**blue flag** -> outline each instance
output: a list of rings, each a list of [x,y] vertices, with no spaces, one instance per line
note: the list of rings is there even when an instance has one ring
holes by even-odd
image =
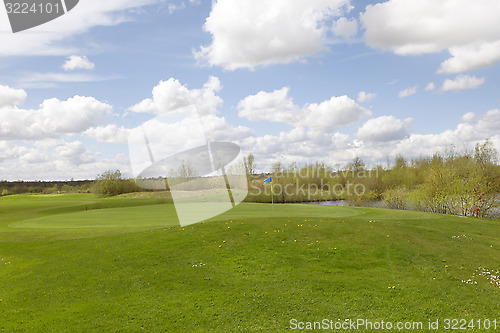
[[[263,183],[271,183],[272,181],[271,176],[269,177],[263,181],[265,182]]]

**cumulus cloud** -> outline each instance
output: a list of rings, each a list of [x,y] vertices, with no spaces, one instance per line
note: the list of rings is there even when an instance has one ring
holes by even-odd
[[[4,161],[16,158],[25,154],[29,151],[26,147],[20,146],[7,141],[0,141],[0,162],[4,162]],[[4,179],[6,178],[1,177]]]
[[[93,0],[80,1],[76,7],[66,14],[54,20],[40,26],[29,29],[30,33],[22,33],[12,34],[10,33],[0,34],[0,56],[31,55],[65,55],[78,52],[77,48],[73,46],[71,37],[86,32],[94,27],[101,26],[114,26],[133,19],[133,15],[132,10],[156,3],[160,3],[162,0],[109,0],[105,1]],[[10,31],[10,27],[7,15],[0,15],[0,31]],[[49,31],[55,33],[47,33]]]
[[[251,144],[260,148],[254,153],[262,168],[268,168],[278,159],[286,164],[292,162],[307,163],[313,160],[323,161],[332,165],[345,165],[357,156],[369,164],[385,163],[388,157],[392,158],[399,154],[409,158],[417,158],[421,156],[430,156],[437,152],[443,152],[452,145],[459,147],[472,147],[490,137],[496,148],[500,150],[500,136],[497,131],[500,126],[500,109],[493,109],[482,115],[470,113],[463,116],[461,121],[455,129],[450,129],[434,134],[411,134],[409,128],[412,119],[401,120],[392,116],[384,116],[369,120],[360,127],[356,135],[358,139],[353,138],[346,134],[340,133],[329,134],[300,127],[295,128],[287,132],[282,132],[278,135],[267,135],[255,138]]]
[[[491,43],[477,42],[469,45],[453,47],[448,50],[452,56],[452,57],[444,61],[440,66],[437,73],[459,73],[467,71],[491,66],[497,63],[500,58],[500,40]]]
[[[414,87],[410,87],[399,92],[398,97],[401,98],[407,97],[412,95],[416,94],[417,90],[417,88],[415,85]]]
[[[288,95],[289,91],[288,86],[271,92],[266,92],[262,91],[254,95],[248,96],[238,103],[239,116],[254,121],[265,121],[282,122],[295,126],[318,127],[333,129],[351,125],[358,121],[364,116],[372,114],[347,96],[332,97],[328,100],[318,103],[313,103],[300,107],[294,104],[292,98]]]
[[[404,120],[399,119],[393,116],[382,116],[377,118],[371,119],[364,123],[357,133],[357,137],[362,140],[368,142],[387,142],[396,140],[400,140],[409,136],[409,127],[412,120],[410,117]]]
[[[118,127],[119,126],[112,124],[108,124],[110,125],[88,128],[83,134],[89,137],[96,139],[97,141],[111,143],[127,143],[127,136],[128,130],[122,126]]]
[[[374,99],[377,95],[376,93],[368,93],[364,91],[362,91],[358,93],[357,98],[357,102],[360,103],[367,103]]]
[[[239,116],[252,121],[270,121],[277,122],[294,123],[300,108],[294,104],[292,97],[288,96],[289,90],[288,86],[283,88],[272,92],[268,92],[262,91],[254,95],[248,96],[239,102],[238,106],[239,112]]]
[[[484,78],[478,78],[474,76],[463,75],[459,75],[454,79],[446,79],[443,84],[441,88],[442,91],[458,91],[468,89],[476,89],[486,82]]]
[[[356,19],[352,18],[353,19],[348,19],[344,17],[341,17],[333,23],[332,28],[332,32],[337,36],[342,37],[346,39],[349,39],[353,37],[357,34],[358,28],[358,23]]]
[[[342,12],[350,10],[350,0],[324,0],[292,1],[280,0],[276,1],[256,0],[220,0],[212,2],[212,10],[204,25],[204,29],[212,35],[212,43],[208,46],[201,46],[199,50],[194,52],[196,59],[211,66],[221,66],[226,69],[233,70],[240,68],[252,68],[259,65],[278,63],[289,63],[320,52],[325,48],[323,41],[324,36],[330,29],[326,24],[329,18],[341,16]],[[344,25],[336,31],[346,34],[348,30]]]
[[[69,57],[68,57],[64,64],[62,66],[63,69],[67,71],[79,69],[93,70],[95,66],[95,64],[90,61],[86,56],[81,56],[73,55]]]
[[[463,139],[468,140],[479,140],[484,138],[491,137],[498,135],[498,130],[500,127],[500,109],[494,109],[487,111],[484,115],[478,116],[471,112],[467,113],[462,116],[462,122],[457,127],[456,134]]]
[[[44,100],[40,105],[38,110],[24,109],[12,104],[20,104],[24,101],[25,93],[17,91],[17,93],[20,97],[11,101],[9,105],[0,106],[0,140],[12,140],[17,139],[26,140],[30,140],[56,137],[63,134],[75,134],[97,125],[104,121],[106,116],[111,112],[112,107],[108,104],[98,101],[92,97],[75,96],[64,101],[59,100],[55,98]]]
[[[10,87],[6,86],[0,85],[0,108],[8,106],[12,106],[13,107],[17,105],[21,105],[25,103],[24,102],[27,96],[26,92],[22,89],[14,89]]]
[[[365,13],[361,15],[361,22],[366,30],[365,37],[367,44],[376,48],[389,49],[399,55],[413,55],[440,52],[447,49],[453,57],[440,64],[439,73],[457,73],[493,65],[500,59],[500,28],[497,23],[500,19],[500,3],[495,0],[446,0],[442,1],[426,0],[415,1],[411,0],[391,0],[381,3],[367,6]]]
[[[211,76],[201,89],[189,89],[186,85],[182,85],[177,79],[171,78],[166,81],[162,81],[152,89],[152,98],[148,98],[129,108],[130,111],[138,113],[150,113],[158,115],[174,111],[181,108],[195,104],[200,114],[216,114],[218,106],[222,105],[223,101],[216,93],[222,89],[220,81],[217,77]]]
[[[95,158],[93,154],[79,141],[74,141],[72,142],[68,142],[63,145],[59,146],[55,148],[56,156],[60,161],[68,162],[71,166],[79,166],[90,163],[95,162]]]

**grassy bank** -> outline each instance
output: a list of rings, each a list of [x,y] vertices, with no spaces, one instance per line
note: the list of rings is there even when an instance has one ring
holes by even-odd
[[[0,199],[0,329],[7,331],[62,331],[85,332],[120,331],[281,331],[289,329],[291,318],[303,321],[367,318],[373,321],[427,321],[440,318],[499,319],[500,289],[491,278],[478,275],[485,269],[493,273],[500,268],[500,229],[497,221],[414,212],[345,207],[325,207],[309,205],[276,205],[245,203],[226,213],[203,223],[182,228],[177,225],[175,211],[167,199],[128,196],[96,200],[92,195],[66,195],[62,196],[8,196]]]

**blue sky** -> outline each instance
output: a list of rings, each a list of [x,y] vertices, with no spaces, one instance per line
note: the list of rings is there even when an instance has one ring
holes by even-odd
[[[258,169],[265,170],[278,160],[284,163],[322,161],[334,165],[345,165],[358,155],[369,165],[384,163],[399,154],[411,158],[441,152],[451,145],[467,150],[488,138],[500,149],[500,77],[498,62],[500,58],[500,5],[496,0],[425,0],[353,1],[345,0],[275,1],[253,0],[228,1],[166,0],[82,0],[75,8],[60,18],[26,31],[12,34],[4,7],[0,7],[0,179],[48,180],[93,178],[104,170],[117,168],[132,176],[127,138],[131,131],[146,121],[188,105],[196,105],[208,136],[217,140],[239,143],[244,153],[255,153]],[[191,129],[179,127],[175,138],[187,142],[193,134]]]

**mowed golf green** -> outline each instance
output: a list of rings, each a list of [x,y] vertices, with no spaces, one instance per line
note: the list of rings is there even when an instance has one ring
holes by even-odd
[[[202,223],[183,227],[179,226],[172,200],[146,195],[132,195],[99,200],[89,194],[49,196],[10,196],[0,198],[0,331],[93,332],[118,332],[255,331],[272,332],[289,330],[291,319],[304,322],[328,320],[363,319],[374,321],[421,321],[427,327],[429,320],[452,318],[470,320],[496,319],[500,327],[500,248],[500,221],[393,210],[307,205],[276,205],[244,203],[225,213]],[[476,327],[467,331],[487,331]]]

